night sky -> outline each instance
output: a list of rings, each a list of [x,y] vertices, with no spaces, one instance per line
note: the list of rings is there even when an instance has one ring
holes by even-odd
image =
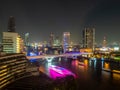
[[[57,37],[58,35],[61,39],[62,37],[62,33],[65,32],[70,32],[71,34],[71,40],[75,42],[79,42],[81,41],[82,31],[85,27],[94,27],[96,30],[96,42],[98,43],[102,42],[104,36],[106,37],[108,42],[110,43],[115,41],[119,41],[120,43],[120,1],[118,0],[1,0],[0,3],[0,32],[7,31],[8,21],[9,16],[14,16],[16,20],[16,32],[18,32],[24,39],[24,34],[28,32],[30,33],[31,42],[38,42],[46,40],[49,40],[49,35],[52,31]]]

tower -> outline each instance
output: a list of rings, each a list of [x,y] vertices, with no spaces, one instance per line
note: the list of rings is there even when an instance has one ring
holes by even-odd
[[[60,46],[60,40],[58,36],[56,36],[54,40],[54,46]]]
[[[107,45],[106,37],[104,37],[103,41],[103,45],[101,46],[106,47]]]
[[[70,43],[70,32],[64,32],[63,35],[63,44],[64,54],[66,52],[68,47],[69,47]]]
[[[15,32],[16,27],[15,22],[15,18],[12,16],[10,16],[8,22],[8,32]]]
[[[53,46],[54,42],[54,34],[52,33],[51,32],[49,40],[50,46]]]
[[[95,44],[95,29],[93,28],[85,28],[83,31],[83,47],[85,48],[89,48],[93,50],[94,51],[95,46],[94,48]]]
[[[22,43],[24,43],[22,38],[21,38],[19,34],[14,32],[15,33],[11,32],[3,32],[2,37],[2,38],[3,52],[10,53],[21,53],[23,50],[24,44]]]
[[[28,46],[29,46],[29,33],[26,33],[25,36],[25,45]]]

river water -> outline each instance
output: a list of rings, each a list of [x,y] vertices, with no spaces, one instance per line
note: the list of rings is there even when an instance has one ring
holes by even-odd
[[[60,58],[55,58],[52,62],[42,61],[42,62],[39,60],[38,59],[39,71],[45,73],[46,75],[54,80],[56,80],[59,85],[58,86],[54,85],[56,86],[56,90],[89,90],[109,90],[107,89],[116,90],[120,90],[120,63],[104,61],[105,60],[94,60],[80,59],[72,60],[74,59]],[[74,77],[74,81],[72,81],[72,85],[69,80],[63,80],[65,78],[70,75]],[[62,80],[64,81],[62,85],[61,82]],[[57,80],[60,76],[61,79]],[[65,83],[69,83],[67,85],[67,87]],[[66,73],[67,71],[67,75]],[[59,83],[60,81],[60,85]],[[61,88],[63,89],[60,89]]]

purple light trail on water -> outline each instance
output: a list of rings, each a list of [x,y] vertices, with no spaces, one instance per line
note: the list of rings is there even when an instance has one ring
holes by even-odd
[[[61,78],[63,78],[69,75],[72,75],[75,79],[76,77],[76,75],[70,71],[64,68],[57,66],[53,65],[49,67],[50,74],[49,74],[52,79]]]

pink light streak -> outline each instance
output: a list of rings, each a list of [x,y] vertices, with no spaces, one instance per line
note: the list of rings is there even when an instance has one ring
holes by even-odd
[[[59,77],[62,78],[67,77],[65,76],[72,75],[75,79],[76,77],[76,75],[70,71],[64,68],[57,66],[52,65],[52,66],[49,67],[50,74],[49,74],[51,78],[55,79]]]

